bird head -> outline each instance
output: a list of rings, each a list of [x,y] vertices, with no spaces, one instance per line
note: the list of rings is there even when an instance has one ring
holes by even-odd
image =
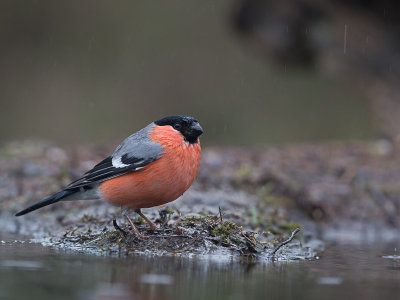
[[[179,116],[169,116],[156,121],[154,123],[159,126],[171,126],[175,130],[181,133],[186,141],[192,144],[197,143],[199,136],[203,133],[203,129],[195,118],[188,116],[177,115]]]

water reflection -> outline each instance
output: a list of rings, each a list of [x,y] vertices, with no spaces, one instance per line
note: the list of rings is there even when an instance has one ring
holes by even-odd
[[[299,299],[332,299],[358,297],[365,299],[376,299],[395,298],[400,293],[399,278],[400,280],[399,260],[381,257],[393,254],[393,246],[371,248],[367,249],[337,245],[330,247],[318,261],[298,261],[289,263],[281,262],[268,264],[210,260],[206,259],[136,256],[125,258],[110,258],[72,253],[63,253],[34,244],[13,243],[10,239],[5,243],[0,244],[0,298],[22,299],[26,298],[41,299],[197,299],[254,299],[258,298]]]

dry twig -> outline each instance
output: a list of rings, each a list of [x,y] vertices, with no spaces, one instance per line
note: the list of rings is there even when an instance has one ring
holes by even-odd
[[[218,207],[219,211],[220,222],[222,225],[223,221],[223,216],[222,211],[220,206]]]
[[[116,219],[113,219],[112,222],[115,229],[123,234],[123,235],[126,239],[127,233],[128,232],[126,232],[117,224]]]
[[[289,239],[286,240],[282,242],[274,248],[274,249],[271,254],[271,257],[274,258],[276,253],[280,248],[289,243],[293,240],[295,236],[300,230],[299,228],[296,228],[292,233]]]

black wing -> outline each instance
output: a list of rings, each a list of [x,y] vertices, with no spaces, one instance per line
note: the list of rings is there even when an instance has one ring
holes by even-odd
[[[96,165],[92,169],[87,172],[80,178],[74,181],[67,186],[67,188],[75,188],[84,187],[90,185],[94,183],[101,182],[111,178],[123,175],[127,173],[135,171],[148,165],[158,159],[159,157],[138,158],[125,154],[119,159],[124,167],[116,167],[113,163],[113,158],[111,155]]]
[[[83,177],[71,183],[67,188],[76,187],[83,187],[131,172],[135,171],[146,166],[160,158],[162,156],[164,149],[160,144],[149,140],[149,135],[155,125],[152,123],[141,130],[133,134],[124,140],[117,148],[112,155],[108,157],[99,163],[92,169],[84,174]]]
[[[120,176],[127,173],[137,171],[142,168],[147,166],[161,157],[163,153],[164,149],[159,143],[154,142],[149,139],[149,133],[153,130],[154,124],[153,122],[141,130],[133,134],[124,140],[117,148],[113,154],[94,166],[94,168],[87,172],[79,179],[71,183],[63,190],[51,196],[46,198],[31,206],[17,213],[17,216],[23,215],[37,209],[57,202],[77,192],[88,190],[93,188],[93,184],[101,182],[114,177]]]

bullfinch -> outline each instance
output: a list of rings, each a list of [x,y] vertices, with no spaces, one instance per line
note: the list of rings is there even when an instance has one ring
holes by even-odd
[[[198,173],[201,157],[201,150],[199,136],[204,132],[198,121],[192,117],[179,115],[166,117],[151,123],[147,126],[125,139],[115,150],[113,154],[103,160],[86,173],[80,178],[74,181],[62,190],[17,213],[17,217],[48,205],[61,201],[96,199],[102,199],[112,204],[134,209],[153,229],[157,228],[152,222],[141,213],[141,208],[148,208],[164,204],[173,201],[183,194],[192,184]],[[132,227],[133,233],[139,238],[143,237],[139,232],[130,219],[126,216]]]

